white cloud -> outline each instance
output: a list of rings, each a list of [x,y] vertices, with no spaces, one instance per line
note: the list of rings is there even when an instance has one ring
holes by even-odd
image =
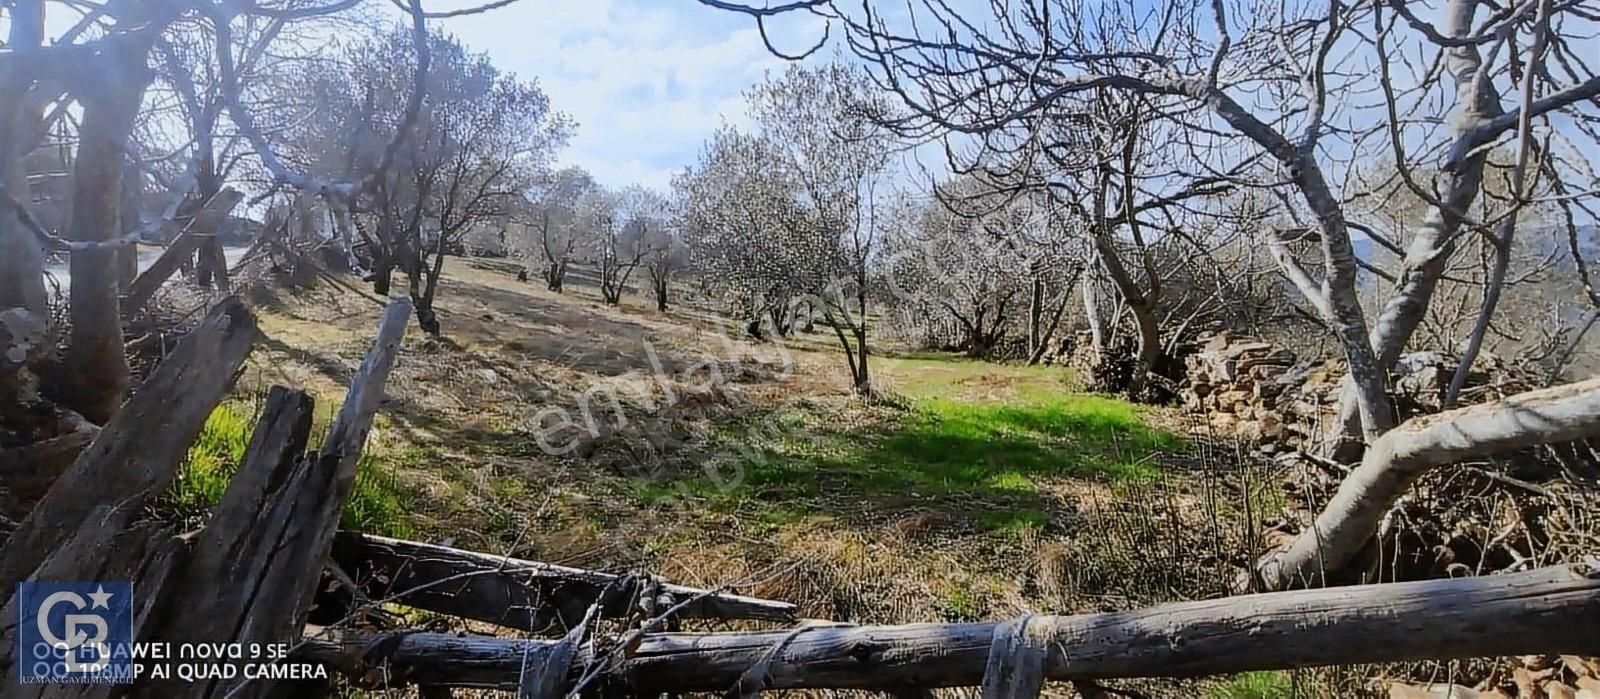
[[[615,186],[639,183],[665,190],[671,175],[693,161],[704,142],[721,123],[746,123],[740,92],[760,80],[767,70],[782,69],[785,61],[769,54],[750,18],[709,8],[689,0],[587,0],[572,2],[525,0],[494,12],[445,21],[441,25],[474,50],[487,52],[499,67],[540,83],[556,107],[578,121],[578,130],[559,162],[587,168],[604,184]],[[821,35],[821,24],[805,17],[776,22],[770,29],[782,47],[803,47]]]

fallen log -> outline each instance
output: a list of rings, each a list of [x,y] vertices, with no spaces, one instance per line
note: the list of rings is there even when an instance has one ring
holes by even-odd
[[[1390,508],[1428,469],[1486,455],[1600,435],[1600,378],[1523,393],[1502,400],[1412,419],[1384,434],[1367,449],[1361,464],[1342,481],[1338,490],[1313,523],[1283,551],[1267,555],[1257,564],[1256,581],[1262,589],[1274,590],[1322,584],[1328,574],[1342,570],[1364,546]]]
[[[632,614],[631,601],[652,584],[644,579],[475,552],[438,545],[340,531],[334,541],[331,558],[356,579],[366,597],[376,600],[387,599],[413,607],[527,631],[563,630],[577,624],[608,587],[612,590],[600,608],[603,615],[616,618]],[[786,622],[794,619],[796,608],[792,604],[732,594],[713,594],[704,590],[661,582],[654,591],[661,609],[691,599],[679,616],[697,618],[746,619]]]
[[[1492,576],[1282,592],[1161,605],[1140,610],[1073,616],[1035,616],[1025,623],[1044,637],[1043,676],[1056,680],[1177,677],[1360,663],[1536,654],[1600,655],[1600,562]],[[743,633],[652,633],[607,674],[608,689],[634,695],[728,691],[755,663],[767,662],[767,689],[875,689],[974,686],[982,682],[997,629],[1007,633],[1016,623],[984,623],[815,628]],[[318,661],[356,677],[377,676],[389,687],[409,683],[508,690],[542,681],[524,668],[539,668],[560,642],[415,632],[377,633],[309,628],[298,657]],[[596,656],[588,646],[564,677],[571,683]]]

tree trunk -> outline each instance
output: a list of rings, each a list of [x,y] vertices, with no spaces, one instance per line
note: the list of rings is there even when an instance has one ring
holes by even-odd
[[[1091,261],[1089,269],[1085,274],[1082,283],[1082,297],[1086,322],[1090,332],[1091,348],[1097,357],[1103,352],[1105,347],[1104,326],[1099,307],[1098,292],[1098,262]]]
[[[386,297],[391,293],[393,274],[395,270],[395,265],[390,257],[381,253],[375,253],[374,268],[371,277],[374,293],[380,296]]]
[[[0,194],[27,204],[31,199],[25,163],[26,143],[31,143],[43,117],[43,105],[25,99],[32,81],[27,72],[27,53],[38,49],[42,41],[44,16],[42,0],[20,0],[11,7],[8,46],[17,56],[7,63],[11,69],[0,73],[0,108],[0,179]],[[5,251],[0,257],[0,309],[19,307],[46,318],[49,313],[49,300],[44,280],[44,257],[40,242],[9,207],[0,205],[0,249]]]
[[[1356,290],[1357,265],[1341,201],[1333,193],[1316,158],[1316,148],[1299,148],[1212,83],[1205,86],[1193,95],[1236,130],[1256,143],[1288,171],[1303,200],[1316,219],[1323,257],[1323,277],[1320,285],[1311,288],[1297,284],[1303,294],[1320,302],[1318,306],[1341,346],[1348,365],[1364,436],[1370,441],[1392,427],[1394,418],[1385,394],[1386,372],[1379,364],[1370,342],[1370,332]]]
[[[1067,293],[1063,293],[1050,322],[1041,336],[1037,346],[1033,348],[1028,359],[1028,365],[1038,364],[1049,347],[1058,329],[1065,311],[1070,302],[1070,297]],[[1064,287],[1069,290],[1073,284],[1067,283]]]
[[[98,242],[115,237],[120,229],[121,182],[127,141],[151,74],[146,64],[147,46],[141,43],[144,37],[130,36],[110,43],[99,63],[100,84],[78,96],[83,108],[78,151],[73,173],[72,210],[69,227],[71,241]],[[66,358],[70,387],[68,404],[93,422],[103,423],[113,415],[125,396],[129,382],[129,366],[124,351],[116,268],[117,251],[109,247],[74,251],[71,256],[71,333]]]
[[[440,230],[432,258],[426,269],[419,265],[422,275],[421,279],[413,278],[411,286],[413,298],[420,327],[431,336],[438,337],[441,331],[441,327],[434,309],[434,304],[444,264],[446,233]],[[420,295],[416,292],[419,280],[424,288]]]
[[[1044,300],[1044,284],[1036,275],[1031,283],[1028,313],[1028,351],[1030,358],[1040,345],[1043,332]]]
[[[1004,623],[916,624],[897,626],[827,626],[760,632],[650,634],[601,678],[605,686],[630,696],[652,696],[663,693],[728,693],[752,667],[764,668],[761,689],[885,689],[973,686],[983,683],[996,641],[1024,629],[1036,640],[1042,677],[1056,680],[1194,676],[1335,665],[1534,654],[1600,654],[1600,574],[1591,566],[1559,566],[1515,574],[1289,592],[1166,604],[1139,610],[1070,616],[1039,615]],[[327,663],[348,674],[432,684],[511,690],[544,679],[526,677],[526,669],[541,667],[560,642],[423,632],[387,634],[311,629],[299,657]],[[566,688],[592,658],[585,653],[554,681]],[[386,648],[377,667],[366,664],[376,646]]]
[[[668,308],[668,289],[669,275],[665,271],[652,275],[653,279],[657,308],[659,312],[667,312]]]
[[[1148,393],[1149,379],[1163,354],[1163,348],[1161,343],[1159,322],[1155,310],[1142,304],[1130,304],[1138,334],[1138,357],[1129,382],[1128,393],[1135,401],[1144,401],[1152,398]]]
[[[1397,289],[1378,314],[1372,334],[1372,343],[1384,373],[1390,371],[1426,315],[1434,291],[1454,253],[1456,240],[1462,221],[1461,213],[1471,207],[1480,192],[1488,149],[1477,149],[1449,174],[1449,184],[1441,199],[1445,207],[1430,207],[1419,229],[1408,243]],[[1501,98],[1492,81],[1477,81],[1481,58],[1476,44],[1446,49],[1445,65],[1455,84],[1456,115],[1447,122],[1456,141],[1467,139],[1476,126],[1503,113]],[[1363,445],[1355,384],[1347,378],[1341,385],[1338,420],[1332,424],[1333,433],[1325,442],[1323,454],[1344,462],[1359,459]],[[1474,16],[1480,0],[1448,0],[1441,29],[1445,36],[1465,37],[1473,31]]]
[[[135,513],[146,500],[158,496],[170,483],[181,460],[215,406],[230,387],[257,337],[254,320],[242,303],[232,297],[215,306],[164,361],[160,363],[125,409],[104,426],[95,440],[50,488],[47,497],[36,506],[0,551],[0,590],[10,591],[60,543],[83,523],[92,509],[108,503],[118,503],[120,512]]]
[[[855,363],[856,370],[853,389],[857,396],[870,397],[874,395],[869,372],[869,352],[864,317],[857,326],[853,327],[856,344],[857,359]]]
[[[130,161],[124,161],[120,185],[119,218],[118,236],[126,236],[138,230],[141,224],[140,212],[141,208],[138,166]],[[138,275],[138,247],[135,242],[116,248],[117,289],[119,293],[125,293]]]
[[[558,293],[562,293],[567,264],[564,260],[557,262],[550,262],[547,266],[545,272],[545,277],[548,290]]]
[[[1326,576],[1341,572],[1374,533],[1383,517],[1414,481],[1431,468],[1501,452],[1600,435],[1600,378],[1521,394],[1499,401],[1413,419],[1386,433],[1369,446],[1360,466],[1347,476],[1311,528],[1304,530],[1285,551],[1264,558],[1257,570],[1260,585],[1267,590],[1322,583]]]

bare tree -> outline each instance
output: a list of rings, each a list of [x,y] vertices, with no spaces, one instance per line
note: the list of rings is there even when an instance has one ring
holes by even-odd
[[[648,230],[650,238],[644,264],[658,311],[667,312],[669,307],[670,286],[678,272],[688,265],[688,249],[682,236],[680,216],[673,214],[672,218]]]
[[[797,192],[831,243],[831,259],[816,261],[830,269],[833,276],[817,296],[817,306],[846,354],[856,394],[872,394],[869,367],[868,304],[872,294],[870,268],[877,252],[878,234],[885,222],[880,219],[881,199],[887,192],[886,178],[893,145],[891,133],[879,125],[893,116],[889,101],[859,70],[837,62],[815,68],[791,67],[781,76],[770,78],[747,94],[753,115],[765,135],[783,151],[798,184]]]
[[[541,275],[550,291],[561,292],[576,249],[582,236],[578,219],[578,208],[585,195],[598,186],[587,172],[578,167],[569,167],[548,175],[534,190],[526,216],[529,220],[518,246],[524,259],[538,259],[542,261]]]
[[[1005,196],[994,194],[989,186],[966,177],[940,187],[938,197],[921,206],[904,206],[894,212],[885,242],[888,283],[894,305],[909,307],[902,317],[922,329],[924,340],[961,350],[974,357],[988,357],[1011,336],[1022,343],[1021,355],[1037,363],[1063,318],[1077,274],[1076,231],[1069,231],[1065,212],[1042,196]],[[952,319],[958,336],[944,336],[932,321]]]
[[[707,144],[698,164],[674,178],[673,185],[692,265],[700,279],[746,322],[754,335],[759,335],[763,324],[781,336],[790,332],[791,301],[805,295],[819,293],[827,283],[827,270],[822,263],[830,259],[837,238],[831,239],[797,197],[798,180],[780,149],[767,138],[739,133],[727,127],[718,130]]]
[[[383,146],[395,137],[389,130],[406,108],[394,77],[417,60],[407,31],[397,30],[378,40],[353,48],[340,64],[316,64],[304,80],[315,102],[307,105],[301,151],[307,164],[339,168],[329,173],[374,168],[385,157],[393,164],[375,179],[369,197],[355,200],[356,228],[370,254],[374,288],[387,294],[393,271],[405,273],[420,327],[435,336],[441,329],[433,307],[445,256],[460,247],[463,236],[474,226],[494,222],[503,226],[551,152],[564,141],[569,128],[565,117],[551,111],[546,97],[538,87],[501,73],[482,55],[470,54],[460,43],[437,34],[428,39],[430,60],[425,97],[409,138],[397,149]],[[355,138],[348,137],[351,124],[357,125]],[[363,86],[358,94],[350,86]]]
[[[618,305],[633,273],[647,258],[667,225],[668,216],[666,199],[658,193],[639,186],[629,186],[611,196],[609,209],[595,217],[594,253],[603,300],[609,305]]]
[[[1578,153],[1591,152],[1597,140],[1593,112],[1600,82],[1585,51],[1600,19],[1576,4],[1536,1],[1496,7],[1478,0],[1448,0],[1438,27],[1419,15],[1420,2],[1293,3],[1236,14],[1227,3],[1169,2],[1153,10],[1134,2],[1094,3],[1060,0],[992,4],[986,17],[967,17],[948,3],[929,0],[891,18],[866,4],[858,9],[820,0],[766,10],[727,2],[707,3],[762,18],[778,11],[808,10],[844,27],[847,44],[911,113],[901,129],[951,137],[977,150],[956,167],[976,167],[998,156],[1056,150],[1053,115],[1078,100],[1108,97],[1171,129],[1163,145],[1189,173],[1276,196],[1280,214],[1266,240],[1279,266],[1337,341],[1349,369],[1339,429],[1357,449],[1382,446],[1287,555],[1262,574],[1270,586],[1301,577],[1310,567],[1337,569],[1371,533],[1371,525],[1415,477],[1418,453],[1454,459],[1464,442],[1435,422],[1413,425],[1379,442],[1395,421],[1385,391],[1389,370],[1421,322],[1465,231],[1490,235],[1496,250],[1475,326],[1466,339],[1469,355],[1491,325],[1519,212],[1527,206],[1533,173],[1548,182],[1549,199],[1563,208],[1572,240],[1578,219],[1594,220],[1592,176]],[[1388,240],[1358,220],[1363,200],[1375,191],[1351,162],[1387,152],[1395,158],[1401,183],[1429,203],[1429,212],[1403,241]],[[1585,430],[1525,417],[1543,409],[1486,408],[1459,417],[1461,433],[1493,435],[1485,441],[1511,448],[1572,438]],[[1393,294],[1370,324],[1358,294],[1357,234],[1404,253]],[[1483,167],[1497,141],[1520,132],[1509,200],[1492,210],[1470,208],[1483,194]],[[1435,160],[1441,177],[1422,183],[1410,165]],[[1407,440],[1413,433],[1435,431],[1452,449]],[[1550,128],[1536,148],[1526,136],[1535,121]],[[1396,66],[1416,64],[1408,85],[1393,78]],[[1362,94],[1383,96],[1378,109],[1363,109]],[[1132,132],[1147,122],[1134,116],[1122,123]],[[1503,103],[1514,90],[1521,98],[1515,109]],[[1410,60],[1433,53],[1438,63]]]

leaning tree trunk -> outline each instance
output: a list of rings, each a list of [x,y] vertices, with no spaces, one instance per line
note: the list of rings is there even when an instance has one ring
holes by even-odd
[[[1463,213],[1476,201],[1481,185],[1488,149],[1476,149],[1449,173],[1448,186],[1441,199],[1445,207],[1430,207],[1419,229],[1408,244],[1397,289],[1377,316],[1371,337],[1379,365],[1384,372],[1390,371],[1424,317],[1438,283],[1453,255]],[[1445,65],[1455,84],[1456,117],[1449,120],[1450,134],[1459,142],[1467,138],[1477,126],[1502,114],[1501,98],[1492,81],[1480,81],[1476,77],[1482,62],[1477,46],[1472,44],[1447,49]],[[1336,431],[1325,442],[1324,454],[1345,462],[1361,457],[1362,433],[1354,383],[1347,378],[1341,385],[1338,419],[1330,426]],[[1465,37],[1473,31],[1474,16],[1479,0],[1451,0],[1446,4],[1442,33],[1452,37]]]
[[[20,0],[11,7],[8,46],[16,56],[6,64],[11,68],[0,75],[0,134],[0,194],[25,203],[31,199],[24,160],[26,146],[40,127],[43,105],[25,98],[32,81],[27,72],[26,54],[40,46],[43,32],[43,0]],[[49,301],[44,280],[44,258],[40,243],[8,206],[0,205],[0,278],[0,309],[20,307],[43,318],[49,311]]]
[[[1300,585],[1316,585],[1345,568],[1367,542],[1387,512],[1412,483],[1430,469],[1474,457],[1600,435],[1600,378],[1587,381],[1524,393],[1496,402],[1415,418],[1385,433],[1369,446],[1361,464],[1345,480],[1311,527],[1302,532],[1285,551],[1264,557],[1257,569],[1258,583],[1268,590]]]
[[[854,391],[857,396],[870,397],[874,395],[869,370],[869,350],[867,340],[866,322],[864,316],[857,325],[852,328],[855,337],[857,358],[855,362]]]
[[[420,327],[431,336],[438,337],[442,330],[434,308],[434,304],[444,262],[445,234],[441,230],[431,263],[426,270],[424,280],[413,276],[410,287],[416,310],[416,314]],[[419,281],[424,289],[418,294]]]
[[[78,96],[83,109],[77,157],[73,174],[73,206],[68,227],[71,240],[86,243],[104,242],[119,232],[121,181],[129,133],[152,75],[146,64],[147,47],[142,37],[130,36],[109,41],[95,72],[98,81]],[[71,334],[66,357],[70,405],[93,422],[102,423],[111,417],[124,398],[129,384],[129,366],[125,355],[120,314],[116,266],[117,252],[112,246],[74,250],[71,256]]]
[[[1159,334],[1160,328],[1156,307],[1159,300],[1154,293],[1146,293],[1124,263],[1112,237],[1112,224],[1103,219],[1094,229],[1091,238],[1095,248],[1095,253],[1117,290],[1119,296],[1133,312],[1140,341],[1139,356],[1126,389],[1128,395],[1136,399],[1143,399],[1149,374],[1159,360],[1162,349]],[[1103,203],[1097,203],[1097,211],[1103,211]],[[1091,297],[1086,294],[1085,299],[1087,305]],[[1097,196],[1103,199],[1103,193]]]

